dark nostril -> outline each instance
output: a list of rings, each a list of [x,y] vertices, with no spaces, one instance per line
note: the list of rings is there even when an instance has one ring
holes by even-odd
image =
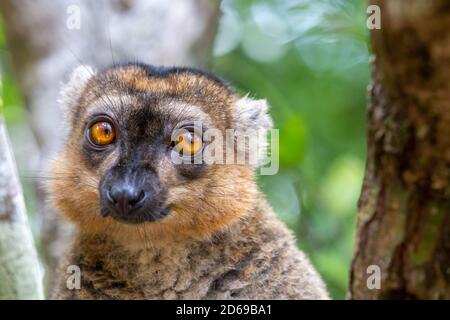
[[[111,190],[108,190],[106,194],[108,202],[110,202],[112,204],[116,204],[117,202],[114,198],[111,193]]]
[[[141,190],[138,196],[132,199],[130,199],[129,204],[132,205],[136,205],[138,204],[145,199],[145,194],[143,190]]]
[[[107,201],[111,204],[123,214],[127,214],[141,205],[144,201],[146,197],[146,193],[142,190],[137,190],[129,187],[121,188],[117,188],[113,187],[106,193]]]

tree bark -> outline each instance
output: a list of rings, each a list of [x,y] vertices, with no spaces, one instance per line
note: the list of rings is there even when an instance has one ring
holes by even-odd
[[[7,299],[42,299],[43,295],[42,284],[39,269],[39,262],[31,231],[28,225],[26,211],[22,191],[18,177],[13,155],[0,109],[0,300]]]
[[[45,170],[46,161],[55,149],[61,144],[60,131],[61,115],[57,106],[57,101],[61,82],[67,79],[69,73],[76,65],[87,64],[99,68],[115,63],[134,61],[140,61],[154,64],[204,66],[208,64],[217,22],[219,2],[208,0],[177,0],[173,1],[155,0],[27,0],[1,0],[0,10],[3,14],[5,28],[15,74],[26,101],[30,116],[29,120],[38,142],[43,159],[39,171]],[[41,203],[43,243],[44,252],[51,275],[71,233],[71,228],[67,223],[63,223],[53,210],[44,205],[45,196],[39,186],[37,190]]]
[[[372,0],[372,4],[378,5],[381,10],[381,30],[371,30],[372,44],[375,57],[373,64],[373,82],[370,89],[370,101],[368,111],[368,158],[362,193],[360,200],[355,253],[351,272],[350,297],[354,299],[450,299],[450,66],[450,4],[448,0],[413,1],[391,0]],[[370,274],[367,268],[372,265],[378,266],[381,273],[381,287],[377,289],[367,285]]]

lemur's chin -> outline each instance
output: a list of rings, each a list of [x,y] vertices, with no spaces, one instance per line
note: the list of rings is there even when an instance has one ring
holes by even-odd
[[[106,217],[110,217],[115,220],[121,223],[128,224],[139,224],[151,222],[155,222],[163,219],[170,214],[170,209],[166,208],[159,208],[145,209],[143,208],[137,212],[133,212],[129,214],[123,214],[112,209],[104,206],[101,210],[101,215],[106,218]]]

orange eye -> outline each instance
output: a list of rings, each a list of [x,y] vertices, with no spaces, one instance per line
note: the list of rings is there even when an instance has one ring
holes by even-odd
[[[203,145],[201,137],[194,133],[195,132],[185,131],[175,137],[174,143],[174,149],[182,155],[192,156],[193,155],[202,149]]]
[[[109,144],[113,142],[115,138],[115,130],[112,124],[108,122],[104,121],[100,121],[95,123],[90,127],[89,132],[89,136],[92,143],[99,146],[104,146]]]

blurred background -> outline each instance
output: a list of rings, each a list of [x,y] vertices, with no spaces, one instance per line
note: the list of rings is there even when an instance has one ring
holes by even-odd
[[[369,80],[369,56],[368,31],[366,27],[366,2],[358,0],[318,0],[314,1],[294,0],[224,0],[221,4],[221,15],[213,49],[212,71],[230,82],[244,94],[250,92],[253,97],[268,99],[276,128],[280,129],[280,170],[277,175],[258,177],[261,187],[279,215],[297,235],[299,247],[305,251],[325,280],[333,298],[340,299],[345,297],[355,234],[357,202],[361,187],[366,153],[365,142],[365,120],[366,90]],[[37,216],[34,182],[27,178],[39,160],[37,143],[26,121],[25,102],[10,69],[10,55],[6,46],[3,26],[0,20],[0,55],[4,113],[21,175],[30,221],[39,246],[39,220]]]

